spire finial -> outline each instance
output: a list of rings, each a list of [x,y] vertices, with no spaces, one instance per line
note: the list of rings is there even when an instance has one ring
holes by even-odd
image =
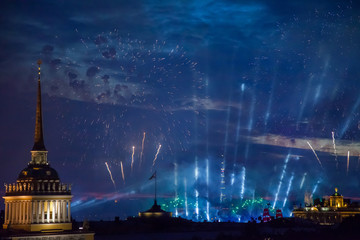
[[[36,117],[35,128],[34,145],[32,151],[46,151],[46,149],[44,145],[43,135],[42,118],[42,113],[41,106],[42,108],[41,99],[41,91],[40,76],[41,70],[40,66],[42,63],[43,62],[39,59],[37,62],[38,66],[38,75],[39,73],[38,80],[38,85],[37,100]]]

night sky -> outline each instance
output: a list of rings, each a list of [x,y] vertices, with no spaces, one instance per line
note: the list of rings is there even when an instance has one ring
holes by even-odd
[[[295,204],[303,203],[306,192],[315,198],[333,194],[335,186],[343,196],[360,201],[360,67],[360,5],[354,1],[259,1],[214,1],[208,0],[168,1],[64,1],[58,1],[1,1],[0,32],[0,162],[0,195],[4,195],[3,183],[15,183],[18,174],[29,162],[34,133],[36,99],[37,59],[42,59],[42,76],[44,137],[50,165],[58,171],[62,183],[73,183],[73,197],[72,214],[75,219],[111,219],[115,216],[126,217],[148,209],[152,204],[154,180],[149,181],[150,176],[157,170],[159,203],[172,214],[195,220],[214,219],[235,219],[245,221],[252,216],[258,216],[266,204],[282,209],[287,217]]]

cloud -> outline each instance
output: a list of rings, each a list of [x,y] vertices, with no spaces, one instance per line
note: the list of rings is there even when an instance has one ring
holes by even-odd
[[[311,144],[316,152],[320,152],[329,153],[334,155],[334,148],[333,144],[332,139],[318,138],[307,138],[309,139],[301,138],[293,138],[285,136],[279,135],[269,134],[264,135],[256,136],[245,136],[249,141],[255,144],[274,146],[289,148],[294,148],[307,150],[311,150],[307,142]],[[351,156],[357,157],[360,156],[360,142],[356,142],[344,140],[336,140],[336,151],[338,156],[343,156],[343,157],[347,156],[349,150]]]

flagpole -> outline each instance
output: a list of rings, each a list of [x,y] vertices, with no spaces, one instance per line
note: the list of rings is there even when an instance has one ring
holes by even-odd
[[[157,205],[157,181],[156,170],[155,173],[155,205]]]

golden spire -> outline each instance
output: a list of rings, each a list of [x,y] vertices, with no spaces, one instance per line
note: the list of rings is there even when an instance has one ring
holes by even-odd
[[[43,135],[42,118],[42,114],[41,105],[42,107],[41,100],[41,86],[40,82],[41,70],[40,66],[42,63],[41,59],[37,61],[38,67],[38,86],[37,99],[36,118],[35,126],[34,145],[31,151],[46,151],[46,149],[44,145]]]

